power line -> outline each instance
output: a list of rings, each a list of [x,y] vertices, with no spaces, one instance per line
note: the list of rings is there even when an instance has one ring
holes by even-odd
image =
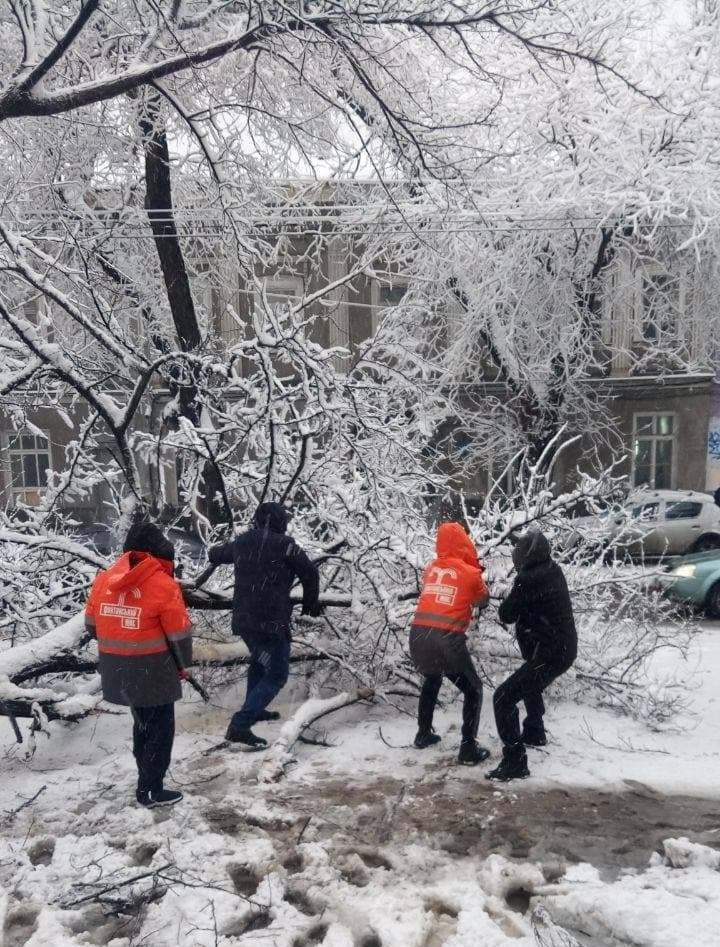
[[[512,224],[502,227],[497,226],[477,227],[455,227],[451,228],[412,226],[396,227],[387,224],[384,228],[359,227],[335,229],[331,232],[318,230],[293,228],[288,235],[295,236],[302,236],[306,235],[332,237],[405,236],[447,235],[497,233],[532,233],[597,232],[600,225],[581,225],[568,221],[565,226],[548,226],[528,227]],[[128,242],[152,241],[167,239],[205,239],[221,236],[211,231],[193,231],[179,230],[177,234],[135,234],[113,235],[116,239]],[[647,231],[691,231],[691,226],[684,223],[670,224],[647,225]],[[259,236],[250,230],[240,235],[249,238]],[[290,225],[290,220],[283,223]],[[226,236],[233,236],[226,231]]]
[[[499,218],[508,224],[545,222],[562,225],[595,223],[608,224],[622,217],[633,220],[633,209],[608,209],[604,214],[575,212],[568,216],[559,216],[564,212],[571,210],[577,205],[563,204],[548,205],[555,213],[537,213],[538,205],[500,205],[469,209],[455,208],[445,212],[433,205],[401,204],[391,206],[366,204],[361,207],[354,205],[335,205],[319,208],[313,205],[290,205],[286,207],[268,208],[262,213],[244,213],[239,206],[230,210],[219,210],[215,207],[165,208],[148,214],[144,209],[124,208],[119,211],[101,211],[81,217],[70,213],[66,215],[52,211],[40,212],[26,218],[0,218],[7,225],[36,226],[52,221],[79,223],[96,221],[120,227],[138,220],[146,227],[150,221],[159,224],[186,222],[215,224],[225,222],[236,212],[243,216],[242,224],[264,224],[328,223],[336,226],[343,223],[342,212],[351,212],[348,216],[363,214],[363,222],[348,220],[347,225],[354,227],[370,227],[382,224],[391,225],[394,217],[402,223],[420,226],[429,221],[481,223],[488,219]],[[692,224],[686,221],[672,225],[690,229]],[[408,213],[402,213],[406,206]]]

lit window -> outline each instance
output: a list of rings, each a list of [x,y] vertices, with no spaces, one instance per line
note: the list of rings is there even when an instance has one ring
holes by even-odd
[[[47,484],[47,472],[50,468],[50,446],[47,438],[30,434],[22,433],[11,435],[8,440],[8,452],[10,472],[10,483],[12,494],[17,501],[30,505],[37,505]]]
[[[635,415],[633,446],[633,482],[635,486],[650,486],[656,489],[668,489],[672,487],[674,455],[675,447],[675,416],[670,414]]]

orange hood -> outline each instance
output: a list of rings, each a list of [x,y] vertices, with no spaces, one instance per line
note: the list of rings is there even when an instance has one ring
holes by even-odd
[[[172,577],[173,573],[173,563],[168,560],[159,559],[144,552],[137,552],[133,551],[124,554],[117,562],[114,568],[118,570],[109,583],[109,587],[114,591],[132,587],[140,587],[157,572],[161,571]]]
[[[479,562],[474,545],[463,527],[457,522],[442,523],[438,530],[436,542],[436,554],[439,559],[456,558],[475,568],[483,569]]]

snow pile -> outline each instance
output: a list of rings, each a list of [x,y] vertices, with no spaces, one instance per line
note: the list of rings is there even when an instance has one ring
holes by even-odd
[[[696,947],[709,947],[717,943],[717,934],[720,923],[720,852],[684,839],[669,839],[663,844],[670,867],[656,858],[645,871],[623,876],[613,883],[606,884],[598,880],[569,884],[566,877],[557,887],[557,893],[546,895],[543,900],[556,922],[579,931],[602,944],[628,943],[647,945],[651,947],[676,947],[686,944]]]
[[[666,864],[674,868],[681,869],[692,867],[706,867],[711,869],[720,870],[720,852],[703,845],[692,842],[685,837],[675,839],[671,838],[664,841],[663,846]]]

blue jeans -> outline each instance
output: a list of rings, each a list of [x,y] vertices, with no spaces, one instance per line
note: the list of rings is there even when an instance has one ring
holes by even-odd
[[[255,723],[284,686],[288,679],[291,644],[289,637],[283,634],[258,636],[248,633],[240,634],[250,651],[250,660],[247,679],[247,689],[245,701],[241,709],[233,715],[230,726],[234,732],[246,730]]]

